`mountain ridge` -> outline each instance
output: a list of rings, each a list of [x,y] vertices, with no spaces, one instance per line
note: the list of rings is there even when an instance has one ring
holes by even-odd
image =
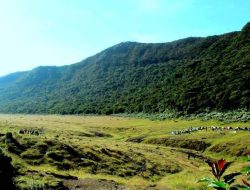
[[[250,44],[250,22],[243,27],[241,32],[231,32],[226,34],[206,37],[192,37],[165,43],[152,43],[122,42],[104,50],[75,64],[60,67],[50,66],[39,67],[30,71],[14,73],[0,78],[0,112],[23,113],[56,113],[65,114],[96,113],[100,114],[145,112],[149,113],[162,112],[169,110],[193,113],[207,110],[230,110],[242,108],[249,109],[249,88],[247,84],[249,80]]]

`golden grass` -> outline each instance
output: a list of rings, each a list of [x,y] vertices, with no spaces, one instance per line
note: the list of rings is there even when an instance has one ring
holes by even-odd
[[[165,137],[173,137],[170,133],[170,131],[184,129],[189,127],[208,126],[231,126],[235,127],[240,126],[249,126],[250,123],[224,123],[212,120],[208,121],[192,120],[178,120],[153,121],[146,119],[141,119],[106,116],[70,116],[48,115],[10,115],[0,114],[0,133],[12,132],[17,135],[19,130],[23,128],[35,128],[44,129],[44,134],[40,136],[24,135],[22,136],[38,141],[46,139],[55,139],[61,142],[69,144],[75,147],[107,147],[116,150],[121,150],[125,152],[132,152],[144,154],[145,158],[153,161],[159,164],[164,165],[171,163],[181,166],[183,170],[176,174],[168,174],[159,180],[151,179],[147,180],[139,176],[124,178],[116,176],[100,174],[95,175],[91,174],[84,170],[76,170],[63,171],[45,164],[37,166],[33,166],[24,162],[20,157],[10,154],[16,164],[22,164],[28,170],[33,170],[41,172],[51,172],[64,174],[68,174],[82,178],[99,178],[112,179],[118,182],[132,186],[145,187],[151,184],[155,184],[159,189],[164,187],[174,189],[206,189],[203,184],[198,184],[197,180],[205,176],[210,176],[208,167],[203,161],[196,159],[187,160],[187,155],[174,150],[170,147],[140,143],[125,142],[129,137],[145,136],[145,139]],[[201,131],[188,135],[184,135],[179,138],[188,139],[205,139],[214,145],[226,142],[233,142],[237,146],[246,146],[250,149],[250,132],[231,133],[227,131],[225,135],[222,135],[218,132],[206,131]],[[222,157],[239,162],[231,167],[230,171],[238,170],[246,164],[236,157],[222,153],[218,154],[207,151],[204,154],[211,157],[218,158]],[[112,137],[86,137],[80,132],[89,133],[94,131],[103,132],[112,135]]]

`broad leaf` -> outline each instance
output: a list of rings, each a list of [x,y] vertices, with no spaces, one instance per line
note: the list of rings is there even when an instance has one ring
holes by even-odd
[[[234,173],[233,173],[226,175],[223,177],[225,182],[228,184],[232,184],[235,180],[235,177],[239,175],[241,175],[241,173],[240,172],[236,172]]]
[[[227,163],[225,159],[222,159],[217,162],[219,171],[221,171],[224,167],[226,163]]]
[[[210,187],[211,187],[219,189],[225,189],[226,190],[227,188],[227,184],[225,182],[215,181],[213,182],[207,186]]]
[[[250,166],[248,166],[244,168],[240,171],[243,173],[248,173],[246,174],[250,173]]]
[[[250,190],[250,188],[244,185],[237,185],[233,186],[235,187],[239,190]]]
[[[232,163],[233,162],[226,162],[223,167],[221,171],[220,172],[220,176],[222,176],[225,171]]]

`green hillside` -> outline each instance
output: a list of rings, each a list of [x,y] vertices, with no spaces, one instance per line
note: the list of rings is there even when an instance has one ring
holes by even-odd
[[[80,62],[69,66],[57,67],[39,67],[31,71],[16,73],[0,78],[0,112],[29,113],[53,113],[68,114],[91,113],[105,114],[118,113],[132,113],[137,112],[154,113],[163,112],[167,110],[192,113],[207,110],[217,110],[222,111],[243,108],[249,109],[250,99],[249,79],[250,75],[250,22],[239,32],[234,32],[222,35],[203,38],[196,38],[192,37],[168,43],[161,43],[151,44],[131,42],[120,43]]]

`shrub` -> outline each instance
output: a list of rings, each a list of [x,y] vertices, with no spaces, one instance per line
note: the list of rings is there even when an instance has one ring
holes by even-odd
[[[211,187],[217,190],[250,190],[250,181],[249,183],[250,177],[249,178],[250,170],[250,166],[249,166],[245,168],[240,172],[235,172],[225,175],[223,175],[224,173],[227,169],[232,163],[233,162],[228,162],[224,159],[220,159],[220,160],[214,162],[209,160],[207,162],[215,179],[214,178],[210,178],[208,177],[200,179],[198,182],[206,182],[208,183],[208,187]],[[245,178],[242,179],[243,184],[233,184],[235,181],[237,176],[241,176],[240,175]],[[223,180],[220,179],[223,177]]]

